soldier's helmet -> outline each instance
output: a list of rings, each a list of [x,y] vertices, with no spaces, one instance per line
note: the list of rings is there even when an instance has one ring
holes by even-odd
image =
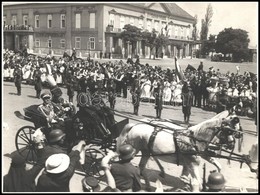
[[[62,130],[58,129],[56,129],[52,130],[49,134],[49,139],[47,140],[51,143],[54,143],[59,141],[66,135]]]
[[[137,149],[133,148],[133,146],[129,144],[126,144],[119,147],[119,157],[124,160],[128,160],[133,158],[136,152],[136,150]]]
[[[219,190],[223,189],[224,186],[226,182],[225,178],[224,178],[223,174],[222,174],[218,172],[212,172],[208,177],[208,182],[205,184],[211,189]]]

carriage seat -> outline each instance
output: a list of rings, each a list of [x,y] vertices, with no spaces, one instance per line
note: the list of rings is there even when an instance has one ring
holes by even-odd
[[[31,118],[31,121],[35,124],[33,125],[37,128],[44,126],[47,126],[47,121],[46,119],[38,109],[39,105],[32,105],[23,109],[24,111],[25,116]]]

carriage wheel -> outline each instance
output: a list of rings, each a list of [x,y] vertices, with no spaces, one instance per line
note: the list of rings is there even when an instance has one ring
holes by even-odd
[[[17,131],[15,140],[16,148],[20,155],[22,155],[28,163],[35,164],[37,160],[37,153],[36,149],[35,144],[32,139],[32,135],[34,134],[35,130],[35,128],[31,126],[24,126]]]
[[[87,176],[92,176],[98,179],[98,180],[102,178],[105,174],[104,170],[102,170],[101,165],[101,161],[105,155],[101,150],[93,148],[90,148],[86,150],[85,155],[85,162],[82,166],[83,169]]]

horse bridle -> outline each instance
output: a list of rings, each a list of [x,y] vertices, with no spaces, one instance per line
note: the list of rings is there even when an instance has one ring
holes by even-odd
[[[235,126],[235,124],[239,123],[239,118],[236,117],[229,121],[226,121],[224,120],[221,125],[221,127],[218,127],[218,131],[216,132],[216,136],[219,140],[219,143],[217,143],[225,148],[233,151],[235,146],[236,138],[238,139],[242,138],[242,133],[236,130],[229,126]]]

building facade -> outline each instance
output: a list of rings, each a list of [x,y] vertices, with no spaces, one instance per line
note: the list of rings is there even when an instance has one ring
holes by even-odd
[[[128,23],[144,30],[152,31],[154,28],[157,32],[168,34],[171,44],[165,47],[161,48],[161,52],[167,57],[179,56],[186,57],[192,55],[192,25],[195,19],[174,3],[73,3],[31,3],[29,4],[4,5],[3,9],[4,43],[4,47],[15,50],[21,50],[26,47],[30,53],[43,54],[62,55],[65,51],[70,54],[73,48],[76,49],[78,57],[85,57],[90,56],[95,58],[112,56],[114,58],[129,58],[132,45],[117,36],[123,31],[123,27]],[[136,47],[135,54],[140,56],[140,58],[148,58],[152,52],[143,41],[139,41]]]

